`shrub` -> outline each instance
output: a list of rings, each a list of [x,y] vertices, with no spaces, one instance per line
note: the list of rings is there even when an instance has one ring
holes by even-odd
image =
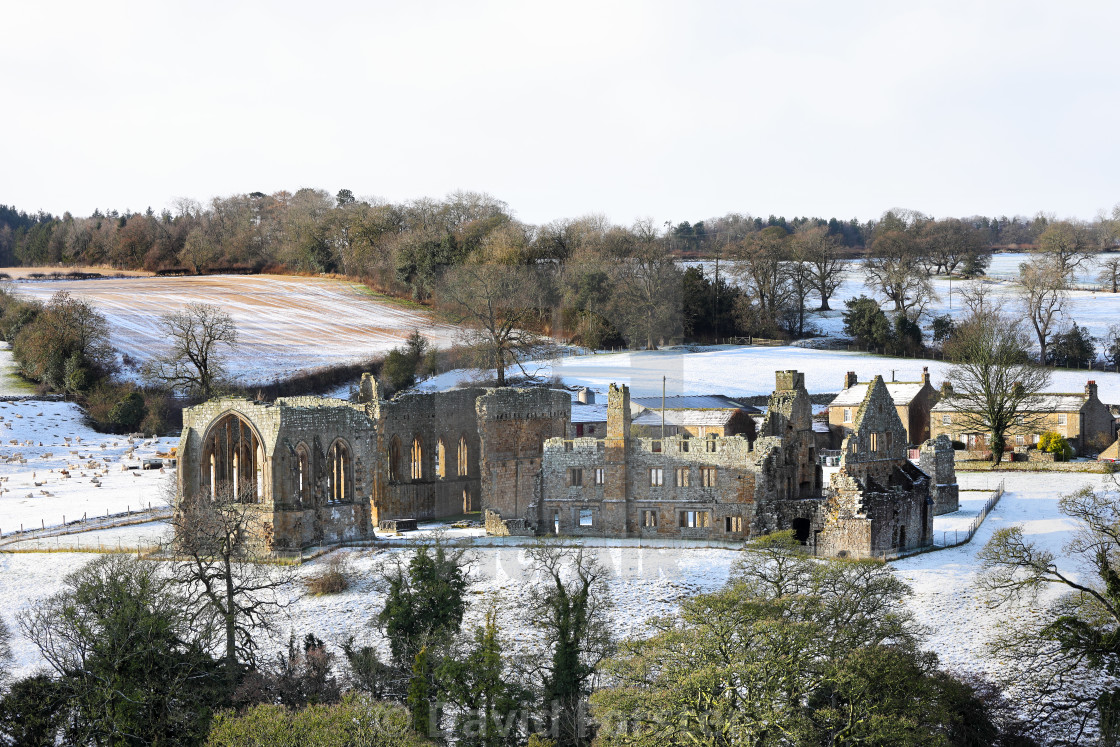
[[[119,400],[110,411],[108,416],[109,424],[115,431],[122,433],[134,433],[147,414],[147,409],[143,398],[137,391],[132,391]]]
[[[381,383],[388,393],[396,392],[414,386],[416,364],[405,352],[399,349],[393,349],[387,356],[382,366],[380,374]]]
[[[317,574],[307,578],[303,583],[310,594],[317,595],[336,594],[345,591],[349,586],[349,570],[346,556],[336,552],[330,558],[323,569]]]
[[[1065,461],[1072,457],[1074,451],[1065,437],[1053,431],[1049,431],[1041,435],[1038,444],[1038,449],[1044,452],[1054,454],[1057,461]]]

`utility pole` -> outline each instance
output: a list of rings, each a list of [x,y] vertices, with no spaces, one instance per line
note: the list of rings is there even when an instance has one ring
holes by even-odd
[[[663,391],[662,396],[661,419],[661,439],[664,443],[665,435],[665,416],[666,394],[666,376],[663,375]],[[662,442],[662,448],[664,451],[664,445]]]

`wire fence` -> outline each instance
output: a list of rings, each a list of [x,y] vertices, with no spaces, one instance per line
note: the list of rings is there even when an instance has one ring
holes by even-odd
[[[150,502],[143,506],[139,506],[134,510],[128,505],[125,512],[111,513],[91,517],[85,512],[82,517],[68,521],[64,514],[61,523],[49,526],[42,519],[40,527],[30,527],[20,524],[18,530],[13,527],[11,531],[0,531],[0,546],[31,539],[38,539],[80,533],[165,519],[171,517],[171,507],[160,505],[153,506]]]
[[[954,547],[969,543],[989,514],[999,502],[1004,493],[1004,479],[999,484],[989,497],[978,514],[965,530],[941,531],[942,539],[940,545],[936,541],[936,532],[934,539],[936,547],[943,548]]]

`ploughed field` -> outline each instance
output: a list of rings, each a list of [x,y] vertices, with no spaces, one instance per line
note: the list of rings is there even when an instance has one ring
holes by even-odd
[[[158,324],[159,316],[179,310],[192,301],[220,306],[234,318],[240,336],[236,351],[229,359],[229,372],[244,384],[266,383],[312,369],[364,360],[397,347],[415,329],[443,348],[453,343],[458,328],[435,321],[424,311],[373,293],[359,284],[333,279],[266,275],[242,276],[160,277],[15,282],[15,287],[21,294],[46,301],[59,290],[87,300],[109,319],[115,349],[142,363],[169,347]]]

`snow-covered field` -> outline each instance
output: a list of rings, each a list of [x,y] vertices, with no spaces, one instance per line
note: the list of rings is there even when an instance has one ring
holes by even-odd
[[[858,352],[819,350],[796,346],[768,347],[712,346],[696,348],[682,347],[661,350],[597,354],[527,362],[524,366],[528,372],[546,378],[558,376],[569,386],[586,386],[603,395],[611,382],[630,385],[632,396],[656,396],[661,394],[663,376],[668,394],[725,394],[729,396],[767,395],[774,390],[775,370],[796,369],[806,374],[806,388],[811,393],[837,392],[842,389],[845,371],[855,371],[862,382],[880,374],[889,381],[893,371],[898,381],[914,381],[920,379],[922,367],[928,366],[935,387],[945,379],[949,364],[935,361],[885,357]],[[1052,373],[1051,391],[1082,392],[1088,379],[1097,380],[1100,398],[1107,403],[1120,402],[1120,373],[1062,371]],[[456,370],[431,378],[420,385],[421,390],[434,391],[450,388],[470,379],[478,372]]]
[[[0,402],[0,531],[7,534],[20,529],[56,525],[82,518],[114,514],[163,504],[161,484],[173,477],[173,471],[122,469],[127,466],[140,467],[143,460],[177,444],[177,439],[138,439],[98,433],[83,423],[81,409],[73,403],[31,400]]]
[[[158,325],[159,317],[195,301],[220,306],[234,318],[239,336],[236,355],[230,356],[229,372],[247,384],[268,382],[317,367],[362,361],[397,346],[415,329],[444,348],[454,342],[456,327],[436,322],[423,311],[369,292],[359,284],[332,279],[266,275],[256,275],[41,281],[14,282],[17,292],[45,301],[60,290],[88,300],[109,319],[114,347],[143,363],[168,347]]]
[[[1075,290],[1070,292],[1070,300],[1060,326],[1068,327],[1074,323],[1088,328],[1091,335],[1099,337],[1105,334],[1109,326],[1120,322],[1120,295],[1104,292]],[[875,297],[874,289],[865,283],[865,276],[861,268],[862,260],[853,260],[846,263],[848,268],[843,281],[830,300],[831,311],[823,312],[811,311],[806,318],[807,325],[828,336],[842,336],[844,301],[862,295]],[[1031,255],[1024,253],[1000,253],[994,255],[987,273],[992,279],[985,281],[998,303],[1005,308],[1012,309],[1018,306],[1015,296],[1017,285],[1010,280],[1018,276],[1020,264],[1031,259]],[[938,296],[929,306],[922,323],[927,326],[934,316],[959,313],[962,308],[961,281],[939,276],[932,279],[932,284]],[[1075,284],[1093,284],[1100,269],[1098,257],[1094,257],[1075,272],[1073,280]],[[700,266],[710,278],[714,273],[714,262],[705,260],[685,263]],[[720,264],[720,277],[735,279],[732,263]],[[819,304],[819,298],[811,296],[808,302],[810,309]]]

